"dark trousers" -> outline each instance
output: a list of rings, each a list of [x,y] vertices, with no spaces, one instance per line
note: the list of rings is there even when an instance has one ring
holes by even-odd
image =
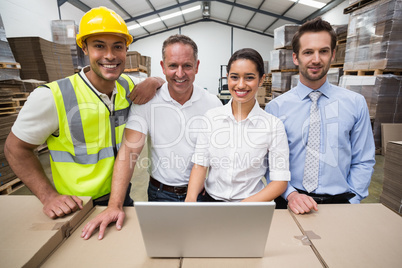
[[[299,193],[308,195],[309,196],[313,198],[317,203],[318,204],[335,204],[350,203],[349,200],[350,199],[355,196],[355,194],[350,192],[335,195],[321,194],[308,193],[308,192],[302,190],[296,189]],[[276,209],[287,209],[288,201],[283,198],[283,197],[279,196],[279,197],[275,199],[276,207]]]
[[[93,200],[93,205],[96,206],[96,205],[101,206],[107,206],[109,201],[110,195],[111,194],[108,194]],[[130,195],[132,183],[130,182],[126,192],[126,194],[123,206],[134,206],[134,202],[131,198]]]
[[[205,191],[206,192],[202,195],[201,196],[198,201],[201,202],[225,202],[222,200],[217,200],[212,197]]]
[[[150,176],[150,180],[148,190],[148,201],[151,202],[184,202],[186,198],[187,190],[187,185],[179,186],[172,186],[166,185],[162,183],[151,177]],[[200,202],[200,199],[202,195],[202,192],[197,198],[197,202]]]

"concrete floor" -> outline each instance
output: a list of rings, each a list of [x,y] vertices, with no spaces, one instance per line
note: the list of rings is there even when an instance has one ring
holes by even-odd
[[[137,164],[131,181],[133,185],[131,191],[131,196],[134,201],[147,201],[147,191],[149,179],[149,176],[145,167],[145,157],[148,155],[147,146],[145,146],[141,154]],[[363,203],[379,203],[382,190],[384,171],[384,156],[380,155],[376,155],[376,164],[374,168],[374,172],[372,178],[369,188],[369,196],[361,202]],[[49,155],[47,152],[39,155],[39,158],[44,167],[45,171],[50,178],[51,174],[49,159]],[[18,195],[23,195],[32,194],[27,187],[23,187],[11,194]]]

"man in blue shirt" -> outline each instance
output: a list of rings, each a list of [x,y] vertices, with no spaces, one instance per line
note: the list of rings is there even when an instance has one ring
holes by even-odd
[[[300,80],[297,86],[268,103],[265,110],[281,119],[285,126],[289,142],[291,180],[288,184],[287,190],[276,200],[278,208],[286,208],[286,204],[295,214],[301,214],[309,212],[313,209],[318,210],[317,203],[358,203],[368,195],[368,190],[375,161],[375,147],[367,105],[363,96],[349,90],[329,84],[327,80],[327,75],[331,62],[335,58],[336,35],[330,24],[319,17],[303,24],[293,38],[292,42],[294,63],[299,66]]]

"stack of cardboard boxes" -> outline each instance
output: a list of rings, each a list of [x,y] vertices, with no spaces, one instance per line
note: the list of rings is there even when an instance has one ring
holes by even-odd
[[[12,79],[20,79],[20,70],[21,66],[20,65],[15,59],[7,39],[5,30],[3,22],[1,16],[0,17],[0,81],[2,81]]]
[[[14,56],[21,65],[21,79],[35,79],[48,82],[57,80],[74,74],[74,70],[71,53],[69,45],[63,45],[48,41],[39,37],[21,37],[17,38],[8,38]]]
[[[151,76],[151,57],[146,56],[142,55],[137,51],[128,51],[127,54],[126,60],[126,64],[124,72],[129,75],[141,78],[145,78]]]
[[[21,80],[20,75],[21,66],[15,59],[13,52],[7,39],[5,29],[1,17],[0,18],[0,194],[7,194],[23,186],[22,182],[18,179],[12,170],[7,161],[4,154],[4,145],[7,137],[11,130],[11,128],[17,118],[17,114],[25,102],[29,93],[33,91],[33,89],[46,82],[42,81],[32,80]]]
[[[151,76],[151,57],[143,55],[140,53],[136,51],[129,51],[127,54],[125,67],[125,71],[124,72],[130,75],[142,78]]]
[[[256,97],[259,104],[261,108],[265,109],[265,105],[272,99],[272,95],[271,86],[272,86],[271,79],[272,77],[270,73],[267,73],[262,85],[258,89]]]
[[[402,78],[402,40],[400,37],[402,33],[402,0],[383,0],[376,1],[359,9],[354,9],[350,14],[346,47],[344,70],[345,75],[340,84],[341,86],[360,93],[365,96],[369,108],[372,121],[377,153],[381,152],[381,124],[386,123],[402,123],[402,99],[401,90],[402,86],[401,82]]]
[[[402,157],[402,141],[397,142],[389,142],[387,145],[387,150],[385,155],[384,172],[383,191],[380,198],[381,203],[382,203],[395,211],[402,216]]]
[[[271,61],[272,83],[272,98],[274,98],[289,90],[291,87],[291,77],[298,73],[298,68],[293,62],[292,51],[292,47],[291,42],[294,35],[298,29],[299,25],[288,24],[283,26],[279,27],[274,30],[274,49],[276,50],[271,51]]]
[[[74,20],[53,20],[51,23],[52,35],[54,43],[68,45],[70,49],[72,57],[74,68],[76,72],[84,67],[89,64],[89,58],[85,55],[80,47],[76,43],[76,38],[77,30],[78,26],[76,25]]]

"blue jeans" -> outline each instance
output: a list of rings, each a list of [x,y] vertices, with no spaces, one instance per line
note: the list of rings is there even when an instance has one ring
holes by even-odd
[[[162,190],[162,183],[159,188],[149,183],[148,192],[148,201],[151,202],[184,202],[186,197],[186,194],[180,195],[178,195],[175,193],[170,192]],[[201,198],[202,193],[197,197],[197,202],[199,202]]]

